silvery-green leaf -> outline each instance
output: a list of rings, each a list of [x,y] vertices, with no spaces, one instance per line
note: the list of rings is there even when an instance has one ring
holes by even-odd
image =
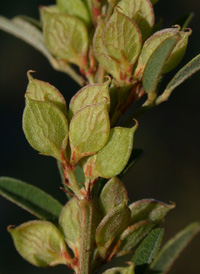
[[[122,172],[122,171],[126,165],[130,157],[133,145],[133,141],[134,133],[137,127],[138,126],[136,126],[132,128],[128,128],[116,127],[110,130],[110,132],[108,140],[106,145],[97,153],[96,158],[95,167],[93,173],[94,177],[99,177],[110,178],[117,175]]]
[[[145,273],[146,270],[149,265],[158,253],[162,240],[164,233],[164,229],[162,228],[157,228],[150,232],[148,235],[142,242],[137,249],[132,259],[132,260],[134,263],[136,270],[136,274],[140,274]]]
[[[189,32],[179,31],[178,26],[177,29],[173,28],[165,29],[157,32],[147,40],[144,44],[140,55],[138,60],[138,64],[135,72],[135,76],[140,79],[142,79],[143,73],[148,62],[150,58],[157,48],[168,38],[173,37],[177,34],[181,35],[180,36],[180,39],[173,50],[168,60],[163,69],[163,73],[165,73],[171,70],[179,64],[183,57],[185,53],[186,47],[187,49],[188,38],[191,33],[192,32]]]
[[[109,54],[105,45],[105,40],[104,36],[105,32],[106,24],[99,16],[98,23],[94,36],[93,41],[94,53],[97,60],[103,68],[115,78],[118,79],[119,77],[119,67],[117,62],[110,57],[110,54]]]
[[[44,25],[44,35],[46,44],[50,52],[57,57],[69,62],[73,63],[83,68],[86,64],[86,56],[88,48],[88,35],[87,30],[84,24],[78,19],[70,15],[63,13],[49,13],[44,7],[43,11]]]
[[[150,267],[150,273],[154,274],[158,273],[162,273],[164,274],[168,273],[176,259],[178,258],[180,254],[189,243],[196,235],[196,234],[200,232],[200,223],[196,222],[189,225],[184,229],[178,233],[171,239],[167,242],[161,250],[156,258],[153,262]]]
[[[59,224],[63,233],[65,237],[65,239],[70,248],[76,253],[79,251],[80,239],[80,214],[79,209],[76,198],[71,198],[64,207],[60,215],[59,222]]]
[[[85,5],[82,0],[56,0],[58,7],[59,8],[61,12],[65,12],[68,14],[76,17],[83,21],[87,26],[90,24],[90,16],[86,6]]]
[[[15,228],[9,227],[8,230],[11,234],[16,248],[20,255],[26,260],[33,265],[42,267],[53,266],[60,264],[64,264],[71,263],[71,259],[66,247],[65,243],[64,238],[56,226],[49,222],[45,221],[30,221],[19,226]]]
[[[108,181],[102,190],[99,200],[99,203],[104,215],[106,215],[109,211],[113,209],[120,204],[123,203],[127,204],[128,202],[128,197],[127,192],[123,184],[117,177],[113,177]]]
[[[126,72],[131,74],[131,67],[135,62],[140,52],[142,42],[141,35],[139,29],[132,19],[128,17],[119,11],[119,9],[115,9],[115,11],[108,22],[105,30],[104,41],[109,54],[112,57],[120,63],[120,65]]]
[[[162,221],[165,216],[169,211],[175,207],[175,205],[173,204],[166,204],[162,202],[157,201],[152,199],[145,199],[132,203],[129,207],[131,211],[131,224],[133,224],[143,220],[148,220],[154,222],[158,222]]]
[[[130,211],[128,207],[124,204],[122,203],[109,212],[102,220],[97,228],[96,233],[96,239],[97,245],[100,255],[104,258],[106,258],[109,254],[110,249],[112,244],[117,240],[122,232],[126,229],[129,224],[130,220]]]
[[[144,220],[130,226],[124,231],[120,237],[120,246],[117,252],[117,256],[122,256],[132,251],[133,248],[137,246],[146,235],[152,230],[155,225],[156,224],[146,220]]]
[[[69,135],[72,152],[71,162],[76,162],[80,159],[85,156],[94,154],[102,148],[106,143],[108,138],[110,127],[108,112],[105,104],[95,104],[93,105],[89,105],[85,107],[80,109],[73,117],[70,124],[70,130]]]
[[[4,197],[26,210],[38,218],[54,222],[57,222],[60,213],[62,209],[62,205],[55,199],[51,196],[40,189],[34,186],[13,178],[5,177],[0,177],[0,194]]]
[[[109,89],[110,79],[104,83],[87,85],[87,86],[84,87],[78,92],[73,96],[70,102],[69,108],[71,117],[78,111],[82,108],[89,105],[94,104],[106,103],[108,109],[109,111],[110,102]]]
[[[189,62],[180,70],[179,70],[169,83],[166,88],[164,92],[157,98],[156,103],[157,104],[159,104],[167,100],[175,88],[177,87],[194,74],[198,71],[200,70],[200,55],[198,55]]]
[[[122,0],[116,5],[121,8],[121,12],[129,17],[134,20],[134,21],[138,26],[142,34],[143,41],[145,41],[151,33],[154,23],[155,20],[153,8],[151,2],[148,0]]]
[[[66,149],[68,137],[68,123],[66,118],[62,111],[57,107],[49,102],[45,102],[37,101],[30,99],[27,95],[26,100],[26,105],[23,116],[23,129],[26,137],[30,145],[35,149],[41,153],[48,156],[52,156],[59,160],[62,160],[61,153]]]
[[[31,74],[33,71],[29,71],[28,74],[29,83],[26,92],[26,94],[30,99],[38,101],[43,101],[50,102],[55,105],[64,113],[66,113],[66,103],[64,98],[60,92],[53,86],[50,84],[46,82],[41,81],[33,78]]]
[[[128,261],[129,266],[125,267],[117,267],[109,269],[102,273],[105,274],[132,274],[136,273],[134,271],[134,264],[132,264],[129,262]]]

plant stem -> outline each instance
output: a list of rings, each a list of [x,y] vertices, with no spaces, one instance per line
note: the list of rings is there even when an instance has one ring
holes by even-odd
[[[78,274],[90,274],[91,272],[91,259],[93,250],[95,230],[96,226],[95,225],[95,212],[93,200],[84,199],[79,201],[78,204],[80,208],[80,211],[81,235],[80,251],[79,256],[79,270]]]

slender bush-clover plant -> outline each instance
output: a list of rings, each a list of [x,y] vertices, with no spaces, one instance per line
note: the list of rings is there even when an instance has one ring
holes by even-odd
[[[68,109],[63,95],[51,84],[35,79],[32,71],[27,72],[29,83],[25,94],[26,104],[23,116],[23,130],[30,145],[41,154],[54,157],[57,161],[63,183],[63,189],[69,201],[64,206],[52,197],[35,187],[15,179],[4,177],[0,178],[0,194],[35,215],[39,220],[27,222],[17,227],[10,226],[8,230],[12,236],[16,249],[23,258],[35,266],[44,267],[64,264],[78,274],[88,274],[93,273],[113,258],[133,252],[133,256],[126,266],[108,269],[104,274],[130,274],[167,273],[175,260],[187,244],[200,230],[200,223],[197,222],[189,225],[163,246],[159,252],[164,231],[161,227],[165,216],[174,207],[173,203],[167,204],[151,199],[140,200],[128,205],[128,196],[121,179],[134,164],[142,152],[133,148],[134,134],[138,127],[137,118],[149,109],[167,100],[175,88],[200,69],[200,55],[197,56],[176,73],[164,90],[159,90],[160,84],[166,74],[176,67],[182,59],[187,47],[188,39],[192,32],[187,26],[191,18],[189,15],[182,24],[161,30],[160,23],[155,24],[154,6],[157,0],[57,0],[56,5],[40,8],[40,21],[26,17],[15,17],[12,21],[0,16],[0,28],[22,39],[43,53],[55,69],[68,74],[82,87],[72,98]],[[123,119],[125,113],[136,101],[140,101],[140,108],[128,118]]]

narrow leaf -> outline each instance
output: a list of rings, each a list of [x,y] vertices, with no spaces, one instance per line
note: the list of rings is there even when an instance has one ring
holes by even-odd
[[[144,239],[137,249],[132,259],[136,268],[135,272],[137,273],[135,274],[143,274],[148,266],[150,264],[157,254],[159,250],[162,240],[164,233],[164,229],[160,228],[157,228],[150,232],[148,236]]]
[[[82,0],[57,0],[56,3],[57,1],[58,8],[59,8],[61,12],[65,12],[68,14],[76,17],[83,21],[87,26],[91,23],[90,18],[89,12],[88,11],[85,5]]]
[[[153,228],[155,225],[155,223],[145,220],[144,220],[130,226],[124,231],[120,237],[120,246],[117,252],[117,256],[122,256],[131,252],[133,248],[135,248]]]
[[[68,15],[64,13],[49,13],[44,7],[43,11],[44,21],[44,35],[47,47],[53,55],[62,59],[68,62],[71,62],[83,68],[86,64],[86,56],[88,48],[88,35],[87,30],[84,24],[78,19],[72,16]]]
[[[198,71],[200,70],[200,54],[199,54],[188,63],[180,70],[177,73],[167,86],[165,91],[157,98],[156,103],[157,104],[159,104],[167,100],[175,88],[177,87],[194,74]]]
[[[99,200],[100,206],[104,215],[106,215],[109,211],[113,209],[120,204],[123,203],[127,204],[128,202],[128,197],[127,192],[123,184],[117,177],[113,177],[108,181],[102,190]]]
[[[187,28],[194,16],[194,13],[192,12],[189,14],[187,14],[182,16],[177,20],[176,21],[173,25],[180,25],[182,30],[185,30],[183,29]]]
[[[95,165],[93,173],[94,177],[98,177],[98,176],[106,178],[110,178],[117,175],[122,172],[122,171],[126,165],[130,157],[133,145],[133,139],[134,133],[137,127],[136,125],[135,127],[131,128],[132,129],[128,128],[117,127],[110,130],[110,133],[107,144],[97,153]]]
[[[77,253],[79,249],[80,231],[80,214],[79,209],[76,198],[72,198],[64,207],[60,215],[59,222],[59,224],[64,235],[66,241],[69,246],[74,252],[77,256],[76,252]]]
[[[93,154],[99,150],[104,146],[107,141],[109,133],[110,127],[108,113],[105,104],[93,104],[95,105],[90,105],[83,108],[78,111],[73,117],[70,124],[70,131],[69,135],[71,148],[72,150],[72,154],[71,161],[76,163],[83,157]]]
[[[62,205],[56,200],[48,194],[36,187],[16,179],[5,177],[0,177],[0,194],[4,197],[26,210],[37,217],[41,219],[48,220],[53,222],[57,222],[59,216],[62,209]]]
[[[19,226],[15,228],[9,227],[8,230],[11,234],[16,248],[20,255],[26,260],[33,265],[42,267],[53,266],[60,264],[65,264],[71,263],[71,259],[66,247],[65,243],[64,238],[56,226],[49,222],[43,221],[30,221]]]
[[[94,104],[99,104],[104,103],[108,106],[107,107],[109,111],[110,102],[109,89],[110,79],[104,83],[87,85],[87,86],[84,87],[72,97],[69,108],[70,112],[70,117],[71,117],[78,111],[82,108],[89,105]]]
[[[103,219],[100,223],[96,231],[96,239],[97,245],[100,255],[104,258],[106,258],[109,254],[109,249],[113,243],[117,240],[121,233],[126,229],[129,224],[130,220],[130,211],[128,207],[124,204],[120,204],[108,213]]]
[[[154,222],[162,222],[163,219],[168,212],[176,206],[173,204],[167,204],[151,199],[143,199],[133,203],[128,207],[131,209],[131,224],[133,224],[142,220],[148,220]]]
[[[148,95],[149,104],[150,103],[151,103],[155,100],[156,96],[156,91],[162,72],[167,60],[172,52],[178,41],[178,37],[170,37],[163,41],[158,47],[152,55],[149,60],[145,68],[143,76],[143,84],[144,88]]]
[[[164,274],[168,272],[176,259],[178,258],[180,254],[188,244],[194,237],[196,234],[200,232],[200,223],[193,223],[189,225],[184,229],[177,234],[176,233],[175,237],[168,241],[161,250],[155,260],[151,265],[150,268],[152,272],[150,273],[162,273]]]
[[[28,141],[31,146],[42,154],[54,157],[58,160],[62,160],[61,154],[65,149],[67,145],[68,131],[68,123],[66,118],[62,111],[50,102],[42,102],[33,100],[28,97],[26,99],[26,105],[23,116],[23,129],[26,137]]]

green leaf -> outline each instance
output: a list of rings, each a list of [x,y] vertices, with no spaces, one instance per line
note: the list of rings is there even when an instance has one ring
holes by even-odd
[[[89,105],[94,104],[99,104],[103,103],[107,105],[108,111],[110,106],[110,102],[109,89],[110,79],[104,83],[87,85],[88,86],[83,87],[80,91],[73,96],[70,102],[69,111],[70,109],[70,115],[71,117],[78,111],[82,108]]]
[[[142,34],[143,40],[144,41],[146,40],[151,33],[154,23],[155,20],[153,8],[151,2],[148,0],[122,0],[116,5],[121,8],[123,14],[124,14],[134,20],[134,21],[138,26]]]
[[[146,220],[144,220],[128,227],[123,233],[120,237],[120,241],[119,239],[120,244],[119,248],[117,252],[117,256],[122,256],[131,252],[133,248],[137,246],[146,235],[152,230],[155,225],[156,224]]]
[[[93,154],[99,150],[104,146],[107,141],[109,133],[109,129],[110,127],[108,113],[105,104],[93,104],[95,105],[90,105],[83,108],[78,111],[73,117],[70,124],[70,131],[69,135],[71,148],[72,150],[72,154],[71,161],[75,163],[79,161],[83,157]]]
[[[144,239],[137,249],[132,259],[136,268],[135,270],[136,274],[143,274],[148,266],[150,264],[157,254],[159,250],[162,240],[164,233],[164,229],[160,228],[157,228],[150,232],[148,236]]]
[[[78,18],[82,21],[88,26],[91,23],[90,16],[86,7],[82,0],[78,0],[57,0],[56,3],[57,1],[58,8],[59,8],[61,12],[65,12],[70,15],[74,16]]]
[[[122,171],[126,165],[130,157],[133,145],[133,139],[134,133],[137,127],[137,126],[132,127],[134,128],[128,128],[116,127],[110,130],[110,132],[107,144],[98,152],[96,156],[96,160],[94,169],[93,174],[94,177],[99,177],[110,178],[115,176],[122,172]]]
[[[66,103],[64,98],[60,92],[53,86],[50,84],[33,78],[31,74],[31,72],[35,72],[33,71],[29,71],[28,74],[29,83],[26,92],[26,94],[30,99],[38,101],[43,101],[50,102],[58,107],[62,112],[66,114]]]
[[[102,273],[105,274],[132,274],[136,273],[134,271],[134,266],[135,265],[131,264],[131,262],[129,262],[127,263],[131,265],[127,266],[128,267],[117,267],[109,269]]]
[[[129,224],[130,220],[130,211],[128,207],[124,204],[122,203],[109,212],[103,219],[100,223],[96,231],[96,239],[97,245],[100,255],[104,258],[106,258],[109,254],[110,249],[112,244],[117,240],[122,232],[126,229]]]
[[[175,204],[167,204],[151,199],[144,199],[133,203],[128,207],[131,209],[131,224],[133,224],[142,220],[148,220],[154,222],[161,222],[165,216],[169,211],[175,207]]]
[[[177,20],[176,21],[173,25],[178,25],[182,27],[180,28],[184,31],[185,28],[187,28],[194,16],[194,14],[192,11],[190,14],[186,14],[182,16]]]
[[[19,226],[15,228],[9,227],[8,230],[11,234],[16,248],[20,255],[26,260],[33,265],[42,267],[53,266],[60,264],[65,264],[71,262],[71,259],[66,247],[65,243],[64,238],[56,226],[49,222],[43,221],[30,221]]]
[[[126,16],[117,9],[115,11],[108,22],[106,26],[104,40],[107,49],[110,56],[119,62],[121,66],[127,73],[131,74],[131,67],[135,62],[140,52],[142,41],[140,32],[136,24],[130,18]]]
[[[43,102],[37,101],[30,99],[27,95],[26,100],[26,105],[23,116],[23,129],[26,137],[30,145],[35,149],[41,153],[45,155],[52,156],[61,161],[62,160],[61,153],[66,149],[68,136],[68,123],[66,118],[62,111],[50,102]]]
[[[180,254],[183,250],[194,237],[196,234],[200,232],[200,223],[193,223],[189,225],[184,229],[177,234],[176,233],[175,237],[168,241],[161,250],[156,258],[150,267],[151,271],[151,273],[162,273],[164,274],[168,272],[176,259],[178,258]]]
[[[135,73],[136,78],[140,79],[141,80],[143,76],[144,71],[151,57],[158,48],[163,44],[165,40],[177,36],[179,36],[179,40],[174,48],[170,54],[170,55],[163,68],[162,73],[167,73],[178,65],[182,59],[185,53],[187,46],[188,42],[188,38],[191,33],[191,31],[179,31],[179,27],[178,26],[175,28],[171,28],[162,30],[157,32],[152,36],[145,42],[138,60],[138,64]]]
[[[140,158],[144,153],[145,152],[141,149],[133,149],[131,155],[127,164],[123,170],[119,175],[120,179],[121,178],[128,173],[133,166]]]
[[[78,19],[72,16],[68,15],[64,13],[50,13],[43,7],[44,25],[44,35],[47,47],[51,53],[57,57],[69,62],[73,63],[81,67],[86,67],[86,56],[88,48],[88,35],[87,30],[84,24]]]
[[[64,207],[60,215],[59,222],[59,224],[63,233],[65,237],[65,239],[70,248],[74,251],[75,255],[79,251],[80,239],[79,241],[80,235],[80,228],[81,230],[80,223],[80,214],[79,209],[76,198],[72,198]]]
[[[119,67],[117,62],[111,58],[109,54],[105,45],[105,40],[104,36],[105,32],[106,24],[99,16],[98,23],[94,36],[93,41],[94,53],[97,60],[103,68],[115,78],[118,79],[119,77]]]
[[[178,41],[178,37],[170,37],[163,41],[158,47],[151,56],[145,68],[143,76],[143,86],[148,95],[148,99],[146,103],[150,104],[153,103],[156,98],[156,90],[162,74],[163,70],[164,67],[169,57],[176,45]]]
[[[150,0],[153,5],[157,3],[159,0]]]
[[[54,222],[57,222],[60,213],[62,209],[62,205],[55,199],[48,194],[36,187],[16,179],[11,178],[7,177],[0,177],[0,193],[1,195],[29,212],[39,218],[42,219]]]
[[[188,63],[180,70],[177,73],[169,83],[166,88],[164,92],[157,98],[156,103],[157,104],[159,104],[167,100],[175,88],[177,87],[194,74],[198,71],[200,70],[200,54],[199,54]]]
[[[109,211],[113,209],[120,204],[123,203],[127,204],[128,202],[128,197],[127,192],[123,184],[117,177],[113,177],[108,181],[102,190],[99,200],[100,206],[104,215],[105,216]]]

